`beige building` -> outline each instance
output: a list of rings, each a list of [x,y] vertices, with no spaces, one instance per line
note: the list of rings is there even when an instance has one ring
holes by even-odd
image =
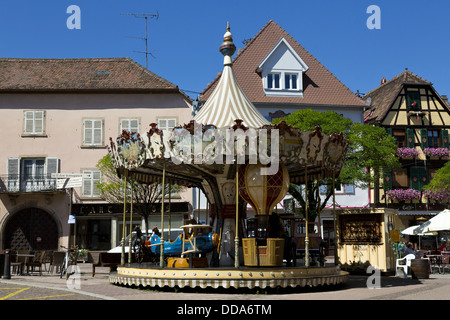
[[[95,164],[108,153],[106,149],[110,136],[114,139],[124,130],[140,132],[144,137],[151,123],[157,123],[159,128],[168,129],[178,124],[188,123],[191,116],[191,100],[175,85],[149,71],[129,58],[99,59],[0,59],[0,160],[0,249],[25,250],[54,250],[74,243],[74,239],[69,237],[76,233],[76,242],[91,250],[107,250],[117,245],[121,239],[123,206],[107,204],[100,198],[95,183],[103,177]],[[172,201],[180,201],[173,216],[182,223],[190,207],[191,194],[187,192]],[[74,185],[62,185],[51,173],[67,173],[84,174],[86,176],[69,181]],[[75,224],[69,224],[70,213],[76,214]],[[133,222],[140,225],[141,219],[133,216]]]

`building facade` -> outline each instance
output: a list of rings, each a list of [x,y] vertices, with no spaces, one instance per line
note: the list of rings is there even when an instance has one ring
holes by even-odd
[[[98,59],[0,59],[0,128],[3,138],[0,143],[1,156],[0,163],[0,249],[27,250],[56,250],[62,245],[67,247],[73,244],[92,250],[107,250],[117,245],[122,237],[123,205],[107,204],[101,197],[95,184],[103,179],[96,163],[106,155],[110,136],[114,139],[124,130],[139,132],[143,137],[150,128],[150,123],[157,123],[159,127],[167,129],[190,120],[191,100],[177,86],[147,70],[129,58]],[[172,200],[184,203],[173,216],[182,224],[190,208],[190,191]],[[63,173],[74,175],[70,180],[58,179]],[[134,216],[133,224],[141,224],[140,216]]]
[[[398,149],[397,155],[400,159],[401,168],[386,169],[383,183],[371,189],[372,206],[393,208],[398,210],[398,214],[405,228],[410,226],[419,224],[448,207],[448,196],[442,197],[438,194],[425,192],[423,188],[433,177],[436,171],[448,161],[450,152],[449,147],[450,110],[447,98],[436,91],[431,83],[406,69],[401,73],[388,81],[383,79],[380,86],[364,95],[363,99],[370,103],[371,107],[365,112],[365,124],[383,127],[395,138]]]

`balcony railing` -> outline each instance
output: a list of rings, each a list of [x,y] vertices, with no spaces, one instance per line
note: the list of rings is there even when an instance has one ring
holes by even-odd
[[[10,193],[45,192],[64,191],[57,189],[57,183],[55,178],[50,178],[46,176],[27,176],[26,179],[19,175],[0,175],[0,193]]]

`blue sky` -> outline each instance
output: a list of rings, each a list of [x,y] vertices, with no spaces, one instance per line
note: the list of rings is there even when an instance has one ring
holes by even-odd
[[[153,54],[148,59],[150,70],[176,84],[194,98],[222,69],[223,58],[218,50],[229,20],[236,47],[243,48],[242,40],[251,38],[270,20],[274,20],[353,91],[367,92],[379,85],[382,77],[390,79],[400,73],[406,68],[434,84],[435,89],[442,95],[450,95],[450,33],[450,0],[420,0],[328,0],[308,1],[296,0],[260,1],[174,0],[170,1],[132,0],[125,1],[113,0],[21,0],[0,0],[0,57],[29,58],[69,58],[130,57],[145,67],[145,55],[136,51],[145,51],[145,41],[131,37],[145,37],[145,20],[122,14],[133,13],[159,14],[159,18],[148,19],[148,50]],[[67,29],[66,21],[71,15],[66,12],[69,5],[77,5],[81,10],[81,29]],[[372,13],[365,12],[370,5],[377,5],[381,11],[380,29],[369,29],[366,24]]]

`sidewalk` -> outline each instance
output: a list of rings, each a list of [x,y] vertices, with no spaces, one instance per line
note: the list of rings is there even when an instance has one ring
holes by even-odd
[[[262,293],[239,293],[234,290],[197,290],[193,289],[188,291],[164,290],[159,290],[125,287],[109,283],[109,268],[96,268],[96,276],[92,277],[92,264],[87,263],[78,264],[81,274],[77,276],[72,275],[67,283],[65,279],[60,279],[58,274],[43,271],[41,277],[37,271],[31,275],[17,276],[12,274],[10,280],[0,279],[1,284],[7,283],[19,285],[74,292],[85,295],[87,299],[122,300],[261,300],[446,300],[450,299],[450,273],[444,274],[432,273],[429,279],[412,279],[410,275],[407,279],[390,276],[380,276],[379,281],[380,288],[369,289],[367,284],[369,275],[350,275],[348,281],[344,284],[335,286],[291,289],[278,291],[272,290]]]

